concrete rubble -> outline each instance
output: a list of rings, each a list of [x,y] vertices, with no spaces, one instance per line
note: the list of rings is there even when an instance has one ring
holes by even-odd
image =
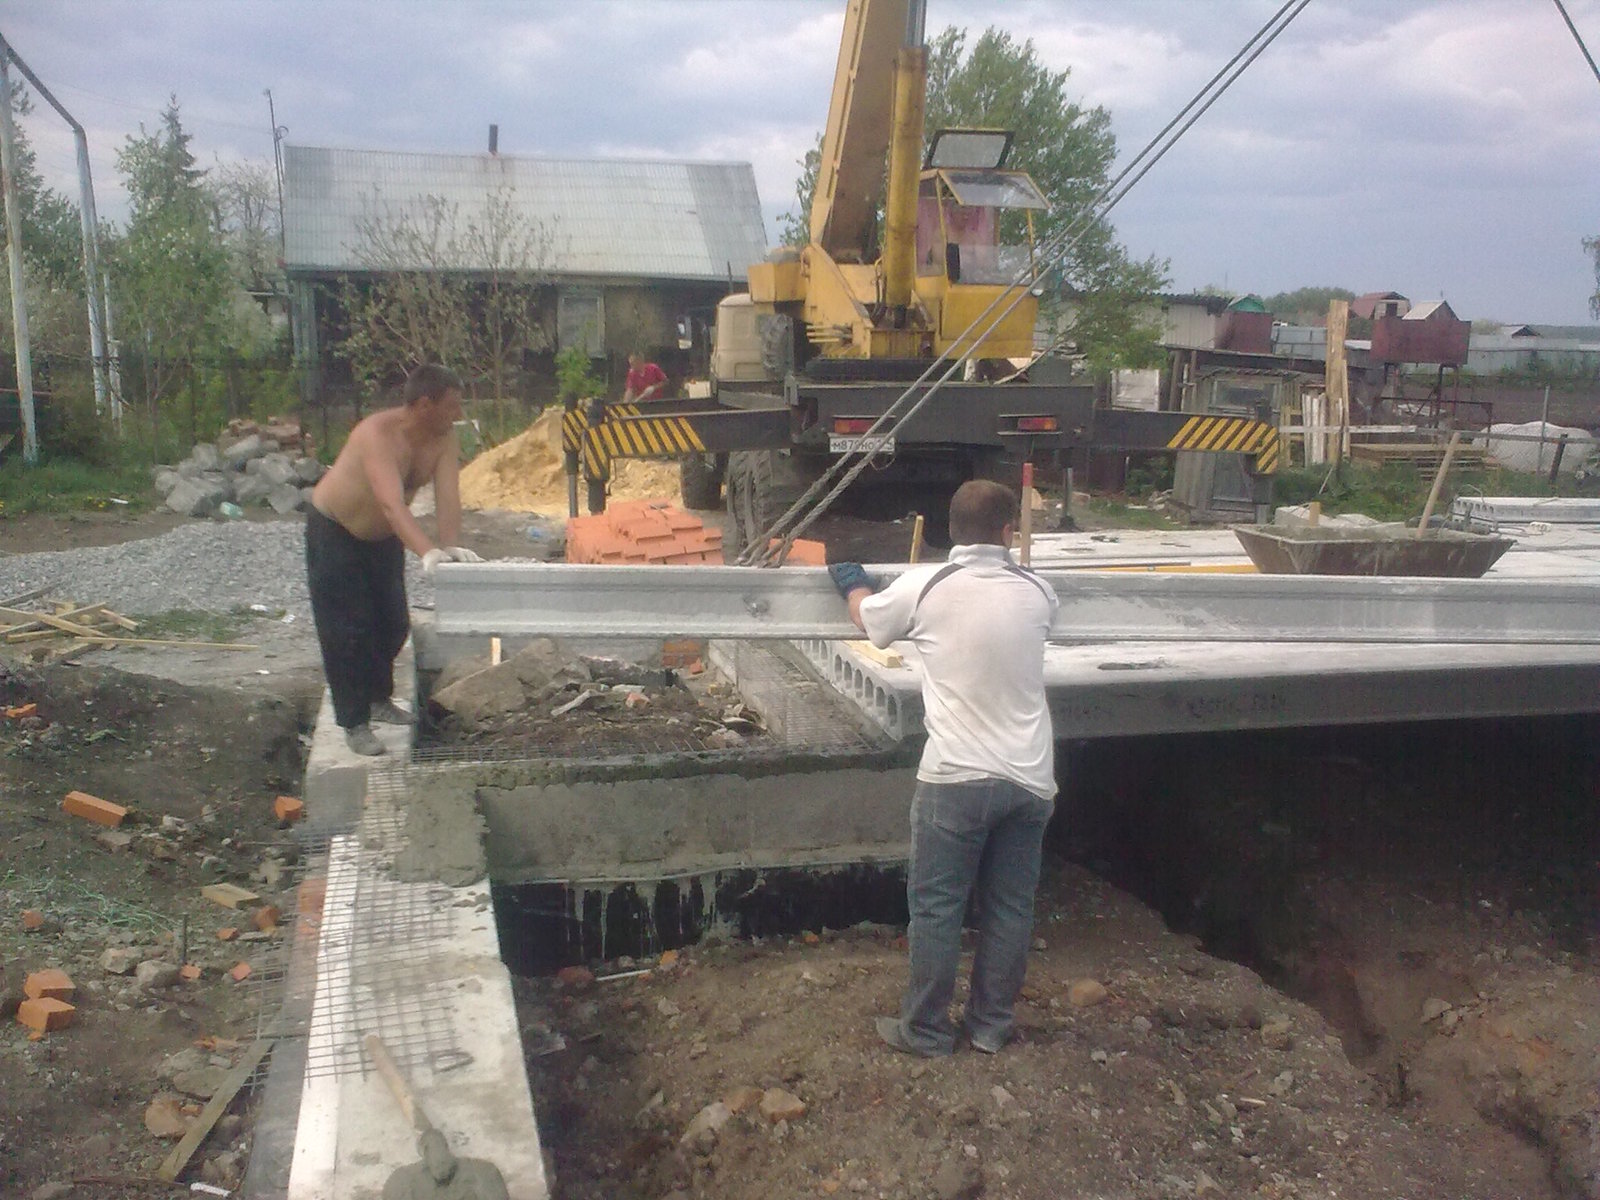
[[[198,443],[179,464],[153,468],[154,485],[168,509],[187,516],[206,517],[216,515],[225,503],[242,507],[270,507],[281,515],[303,509],[309,504],[311,489],[326,469],[311,453],[311,444],[295,422],[273,422],[263,426],[251,421],[235,420],[215,443]]]

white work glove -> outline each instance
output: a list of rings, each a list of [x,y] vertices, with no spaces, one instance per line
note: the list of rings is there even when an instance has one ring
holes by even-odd
[[[422,558],[422,565],[426,575],[432,579],[439,564],[445,562],[475,563],[484,561],[480,556],[471,550],[461,547],[437,547],[425,553]]]

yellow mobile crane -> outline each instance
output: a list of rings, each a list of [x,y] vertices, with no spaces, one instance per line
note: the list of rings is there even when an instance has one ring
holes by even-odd
[[[840,455],[871,453],[874,467],[861,482],[944,497],[969,478],[988,477],[1016,484],[1023,460],[1090,447],[1215,449],[1251,453],[1260,472],[1274,470],[1278,446],[1273,426],[1246,418],[1207,418],[1201,431],[1190,414],[1096,411],[1090,386],[1025,382],[1017,369],[1032,358],[1038,311],[1033,215],[1049,204],[1027,173],[1006,168],[1014,134],[996,129],[938,129],[923,152],[927,67],[924,0],[849,0],[805,247],[780,249],[748,270],[749,293],[726,297],[718,307],[711,408],[702,400],[570,412],[565,423],[570,470],[581,462],[591,481],[590,509],[599,511],[610,457],[681,457],[685,500],[693,507],[714,507],[726,476],[729,555],[756,541]],[[964,368],[890,431],[874,424],[942,359],[965,359]],[[1002,235],[1015,230],[1022,243],[1004,245]],[[947,505],[933,503],[936,526]]]

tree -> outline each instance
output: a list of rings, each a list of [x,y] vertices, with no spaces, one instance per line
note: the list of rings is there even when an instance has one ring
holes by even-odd
[[[196,167],[174,96],[153,133],[141,124],[139,136],[129,136],[116,161],[128,189],[131,213],[125,233],[111,245],[109,255],[119,332],[140,363],[154,452],[158,457],[161,404],[178,382],[189,384],[189,435],[192,442],[199,434],[194,368],[197,357],[226,343],[231,335],[233,288],[227,251],[214,221],[215,205],[204,186],[205,172]]]
[[[261,163],[238,161],[217,164],[212,170],[209,186],[215,209],[215,223],[224,236],[237,280],[244,289],[254,294],[282,291],[283,274],[280,259],[281,214],[277,205],[276,183],[270,168]]]
[[[52,283],[82,285],[82,247],[79,211],[74,203],[46,186],[37,168],[37,157],[20,119],[33,114],[33,101],[21,81],[12,84],[12,107],[17,119],[14,149],[15,182],[20,211],[23,252],[30,268],[44,274]],[[0,249],[7,245],[8,234],[4,223],[0,221]]]
[[[1589,301],[1591,313],[1596,319],[1600,319],[1600,235],[1584,239],[1583,244],[1585,250],[1592,255],[1594,259],[1596,279],[1596,290]]]
[[[371,196],[357,221],[354,255],[364,274],[342,281],[341,298],[348,317],[348,333],[341,352],[357,377],[375,385],[428,361],[486,364],[486,369],[466,377],[470,388],[486,382],[492,390],[496,418],[503,421],[509,377],[525,350],[545,349],[549,339],[537,316],[537,291],[547,280],[555,232],[523,214],[511,187],[490,192],[477,216],[464,216],[460,205],[431,194],[399,208]]]
[[[1347,288],[1331,287],[1305,287],[1267,297],[1263,301],[1265,308],[1276,317],[1288,322],[1304,324],[1321,322],[1326,319],[1329,302],[1333,300],[1356,300],[1356,294]]]
[[[1017,43],[1007,33],[990,27],[967,51],[968,32],[951,26],[929,42],[925,128],[929,135],[941,128],[960,126],[1007,128],[1016,133],[1008,165],[1028,172],[1050,200],[1052,208],[1035,222],[1039,241],[1082,221],[1107,182],[1117,148],[1104,107],[1086,108],[1067,97],[1068,71],[1053,72],[1040,63],[1031,40]],[[1092,368],[1153,365],[1161,360],[1159,325],[1140,316],[1151,294],[1166,286],[1166,262],[1154,258],[1132,261],[1106,221],[1086,225],[1052,264],[1056,294],[1072,297],[1069,305],[1054,304],[1058,338],[1071,342]],[[786,214],[779,220],[785,242],[803,245],[809,235],[809,213],[820,161],[819,146],[800,160],[801,173],[796,184],[798,216]]]
[[[799,247],[806,245],[810,237],[810,212],[821,165],[822,134],[818,133],[814,146],[797,162],[800,172],[795,184],[797,212],[785,212],[778,217],[781,242],[788,246]]]

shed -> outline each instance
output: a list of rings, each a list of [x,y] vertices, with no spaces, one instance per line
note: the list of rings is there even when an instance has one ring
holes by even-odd
[[[1459,367],[1467,361],[1471,326],[1457,317],[1446,301],[1440,300],[1416,306],[1401,316],[1381,316],[1373,323],[1372,356],[1375,361],[1391,364],[1410,363],[1425,363]]]
[[[537,261],[527,272],[541,283],[542,318],[550,331],[548,354],[579,343],[593,356],[617,361],[634,345],[667,356],[677,348],[679,322],[710,311],[726,292],[742,288],[748,266],[766,257],[766,232],[750,163],[517,157],[494,154],[423,153],[284,146],[284,239],[296,357],[311,366],[310,387],[320,394],[333,363],[328,344],[340,326],[336,290],[346,279],[358,283],[389,270],[452,273],[482,279],[494,265],[480,252],[460,249],[425,260],[400,247],[379,262],[362,230],[387,214],[420,213],[430,207],[457,228],[483,222],[497,203],[541,234]]]

